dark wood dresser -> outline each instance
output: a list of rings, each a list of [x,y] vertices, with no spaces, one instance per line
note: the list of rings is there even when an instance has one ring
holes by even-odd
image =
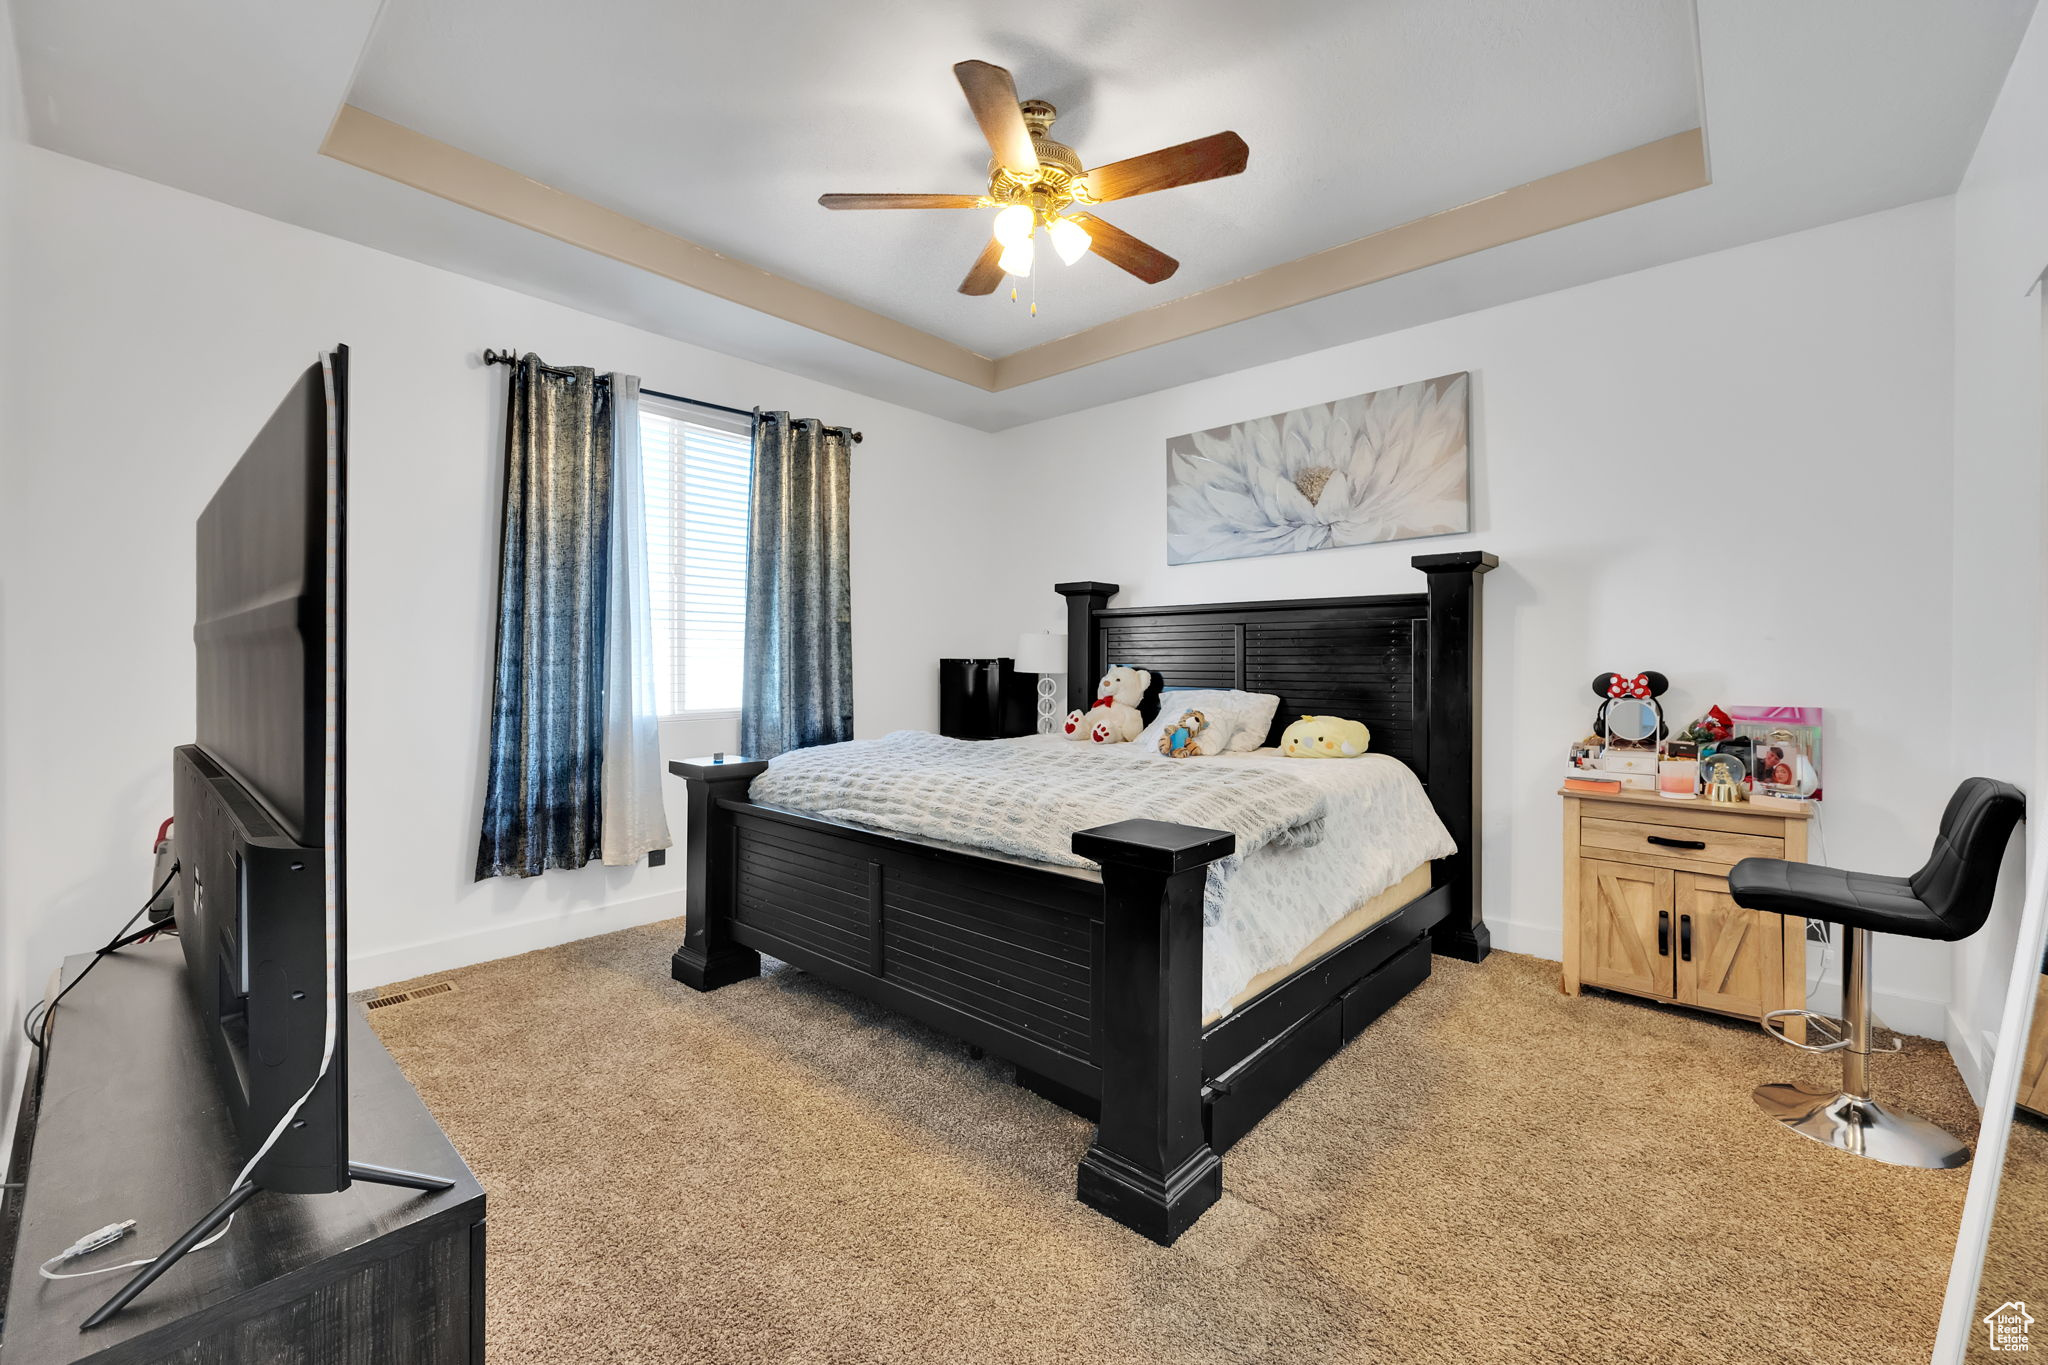
[[[222,1242],[190,1254],[112,1320],[83,1334],[79,1323],[123,1284],[132,1271],[64,1281],[42,1280],[37,1265],[102,1225],[133,1217],[136,1230],[113,1246],[61,1268],[68,1271],[144,1258],[159,1251],[221,1198],[238,1168],[228,1114],[185,995],[183,957],[176,941],[162,940],[110,955],[59,1007],[40,1104],[28,1106],[11,1179],[27,1185],[8,1194],[14,1243],[0,1361],[54,1365],[83,1361],[290,1365],[470,1365],[483,1361],[484,1193],[354,1004],[347,1008],[351,1158],[451,1178],[455,1188],[435,1195],[358,1182],[339,1194],[304,1196],[261,1193],[242,1208]],[[66,961],[67,980],[89,959]]]

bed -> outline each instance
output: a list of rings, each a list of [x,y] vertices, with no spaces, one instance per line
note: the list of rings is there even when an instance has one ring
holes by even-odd
[[[1480,578],[1499,561],[1482,551],[1416,556],[1423,591],[1379,596],[1153,607],[1110,606],[1118,586],[1090,581],[1056,585],[1068,603],[1070,704],[1086,707],[1095,680],[1112,661],[1152,671],[1149,720],[1162,687],[1233,688],[1280,695],[1269,744],[1297,714],[1330,713],[1363,719],[1373,730],[1372,748],[1412,770],[1456,852],[1405,872],[1283,964],[1263,970],[1223,1001],[1213,975],[1204,1001],[1204,903],[1211,865],[1238,857],[1231,831],[1139,817],[1072,831],[1070,867],[754,800],[750,789],[769,765],[733,757],[670,763],[688,789],[685,938],[671,961],[675,980],[708,991],[758,974],[763,953],[868,997],[1016,1064],[1018,1083],[1097,1122],[1097,1132],[1076,1173],[1079,1200],[1158,1243],[1170,1244],[1221,1196],[1223,1154],[1328,1058],[1427,977],[1432,952],[1479,962],[1490,948],[1478,900],[1478,821]],[[1286,762],[1306,769],[1353,763]]]

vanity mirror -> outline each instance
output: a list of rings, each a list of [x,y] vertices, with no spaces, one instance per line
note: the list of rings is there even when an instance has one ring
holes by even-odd
[[[1655,750],[1660,718],[1655,708],[1647,701],[1630,699],[1610,702],[1604,712],[1607,739],[1611,747]]]

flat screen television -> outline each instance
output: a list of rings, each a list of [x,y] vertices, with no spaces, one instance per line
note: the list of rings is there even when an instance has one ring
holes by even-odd
[[[345,761],[346,551],[349,352],[343,345],[304,371],[209,502],[197,523],[197,737],[174,752],[175,915],[190,991],[235,1129],[239,1176],[208,1215],[156,1256],[81,1325],[84,1331],[103,1324],[186,1254],[225,1237],[236,1210],[260,1191],[308,1195],[340,1192],[357,1180],[435,1192],[452,1186],[446,1178],[350,1160],[346,1039]]]
[[[174,756],[174,822],[179,869],[175,913],[190,982],[245,1160],[271,1142],[248,1182],[260,1189],[306,1194],[334,1192],[349,1186],[345,1034],[339,1004],[345,999],[344,722],[348,348],[341,347],[304,371],[206,506],[197,523],[197,732]]]

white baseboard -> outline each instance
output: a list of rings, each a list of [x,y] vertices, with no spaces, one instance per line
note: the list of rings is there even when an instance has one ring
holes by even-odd
[[[1947,1029],[1944,1035],[1953,1060],[1965,1083],[1974,1102],[1982,1107],[1989,1080],[1995,1049],[1995,1035],[1981,1030],[1974,1039],[1970,1035],[1972,1031],[1953,1008],[1947,1012]]]
[[[1951,1013],[1948,1001],[1886,989],[1875,984],[1871,991],[1871,1008],[1877,1024],[1895,1031],[1947,1042],[1951,1039]],[[1823,979],[1814,990],[1808,1007],[1823,1013],[1840,1014],[1840,985],[1834,979]]]
[[[1515,921],[1488,918],[1485,922],[1489,929],[1493,948],[1553,961],[1562,961],[1562,927],[1557,924],[1531,924]]]
[[[684,912],[684,894],[681,889],[509,924],[349,957],[348,986],[352,992],[372,988],[682,916]]]

